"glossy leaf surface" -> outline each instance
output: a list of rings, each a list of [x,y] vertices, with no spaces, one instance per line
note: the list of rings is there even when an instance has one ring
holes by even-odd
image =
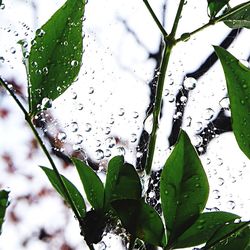
[[[62,175],[61,174],[62,179],[75,206],[82,218],[85,216],[86,212],[86,206],[83,198],[81,194],[75,186],[67,178]],[[50,169],[46,167],[41,167],[43,171],[44,171],[53,187],[55,188],[57,192],[61,195],[68,204],[70,204],[70,203],[67,197],[61,184],[58,179],[57,175],[55,174],[54,170]]]
[[[230,1],[228,0],[208,0],[208,5],[210,16],[210,18],[214,18],[219,11]]]
[[[0,193],[0,235],[2,231],[2,224],[3,224],[6,211],[7,207],[9,203],[8,199],[9,197],[9,192],[4,190],[1,190]]]
[[[162,246],[166,245],[166,240],[164,234],[164,227],[161,219],[159,215],[151,206],[147,204],[141,199],[139,200],[117,200],[112,202],[112,205],[121,220],[123,225],[133,236],[153,245],[158,246]]]
[[[207,201],[209,190],[208,181],[200,160],[193,146],[192,145],[188,136],[184,131],[181,131],[176,145],[166,162],[161,175],[160,186],[160,194],[163,213],[168,233],[170,233],[170,237],[169,241],[173,241],[184,232],[187,228],[193,224],[198,217],[201,211],[203,211]]]
[[[140,199],[142,190],[140,180],[138,175],[135,169],[131,164],[125,163],[124,162],[123,157],[119,156],[117,156],[112,159],[109,163],[107,176],[105,188],[105,195],[106,203],[116,199]]]
[[[180,248],[196,246],[204,243],[209,240],[218,228],[219,228],[227,222],[231,222],[238,218],[239,218],[239,216],[234,214],[225,212],[219,212],[212,212],[202,213],[198,218],[193,225],[188,228],[178,239],[176,243],[174,244],[175,248]]]
[[[219,20],[224,21],[225,24],[231,28],[242,28],[244,27],[249,29],[250,27],[250,1],[243,3],[231,9],[228,13],[229,14],[224,16],[226,17],[223,17]]]
[[[249,128],[250,122],[250,71],[247,67],[242,64],[231,54],[224,49],[218,46],[214,46],[215,51],[221,62],[224,72],[226,80],[231,109],[232,123],[233,131],[240,149],[244,152],[246,156],[250,159],[250,132]]]
[[[104,189],[102,181],[100,179],[93,169],[88,166],[83,162],[79,159],[73,158],[72,160],[77,169],[79,175],[85,191],[88,200],[94,209],[99,210],[103,209],[104,201]]]
[[[243,249],[241,250],[247,249],[248,246],[249,248],[250,240],[250,233],[249,222],[242,222],[240,223],[230,223],[223,226],[219,228],[211,238],[206,244],[204,248],[205,249],[210,249],[213,245],[213,249],[220,250]]]
[[[29,90],[29,98],[30,112],[35,114],[45,106],[44,98],[49,101],[55,99],[59,96],[70,86],[77,76],[79,72],[83,53],[82,36],[82,26],[85,1],[83,0],[67,0],[65,4],[39,29],[36,32],[36,36],[32,44],[29,59],[29,79],[30,83]]]

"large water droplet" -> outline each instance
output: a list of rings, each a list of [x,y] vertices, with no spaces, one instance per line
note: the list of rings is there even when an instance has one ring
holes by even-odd
[[[195,78],[191,77],[188,77],[184,79],[184,83],[182,84],[184,84],[184,88],[187,90],[193,90],[196,86],[197,82]]]
[[[59,132],[57,136],[58,140],[63,141],[67,138],[67,136],[65,132]]]
[[[96,157],[97,160],[102,160],[104,158],[104,154],[103,150],[99,149],[98,150],[97,149],[95,153]]]
[[[78,130],[78,123],[76,122],[72,122],[71,125],[71,131],[73,132],[77,132]]]

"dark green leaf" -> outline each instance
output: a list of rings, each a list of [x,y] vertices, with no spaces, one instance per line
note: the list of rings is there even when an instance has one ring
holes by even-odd
[[[29,91],[29,96],[30,112],[34,114],[38,112],[46,106],[46,99],[48,104],[59,96],[70,86],[77,76],[80,69],[83,51],[82,44],[82,26],[85,1],[83,0],[67,0],[65,4],[36,32],[36,36],[32,44],[29,60],[29,78],[30,82]]]
[[[229,12],[225,14],[220,18],[219,19],[220,21],[224,21],[225,24],[231,28],[241,28],[245,27],[246,28],[250,28],[250,1],[243,3],[229,10]]]
[[[232,122],[233,131],[240,149],[244,152],[246,156],[250,159],[250,132],[249,128],[250,120],[250,71],[247,67],[242,64],[231,54],[224,49],[215,45],[214,48],[222,64],[226,80],[230,103],[231,110]]]
[[[84,238],[88,245],[89,244],[96,244],[101,241],[102,237],[106,224],[106,219],[102,211],[90,210],[92,211],[87,212],[86,216],[84,219],[83,230],[84,234]]]
[[[166,246],[166,241],[164,233],[164,227],[161,219],[158,213],[149,205],[145,203],[142,199],[138,200],[131,200],[117,200],[112,202],[112,206],[116,211],[118,216],[121,220],[123,225],[128,231],[131,234],[135,237],[140,239],[148,243],[158,246]]]
[[[109,163],[107,176],[105,188],[105,194],[106,204],[113,200],[130,199],[140,199],[141,197],[141,192],[142,192],[140,180],[138,175],[134,167],[130,164],[126,163],[124,165],[124,162],[123,157],[117,156],[112,159]]]
[[[208,6],[210,14],[210,18],[214,18],[221,9],[228,4],[229,0],[208,0]]]
[[[180,248],[196,246],[204,243],[209,240],[216,230],[226,223],[227,222],[231,222],[238,218],[239,218],[239,216],[234,214],[225,212],[219,212],[221,211],[217,212],[212,212],[202,213],[193,225],[192,225],[178,238],[176,243],[174,243],[175,248]]]
[[[208,181],[200,160],[186,133],[182,130],[179,136],[178,141],[173,151],[166,162],[161,175],[160,186],[160,192],[162,208],[165,221],[166,227],[170,236],[169,242],[171,243],[189,227],[193,224],[198,217],[200,213],[204,208],[208,197],[209,189]]]
[[[242,250],[247,249],[250,243],[250,231],[249,224],[250,222],[243,222],[239,223],[231,223],[224,225],[218,229],[205,245],[204,249],[210,249],[213,245],[213,249],[220,250],[225,250],[238,249]]]
[[[115,190],[117,184],[117,180],[119,175],[120,170],[124,163],[124,157],[122,156],[115,156],[109,161],[108,168],[105,185],[105,203],[107,206],[111,199],[113,191]]]
[[[61,176],[63,181],[74,204],[79,213],[82,218],[85,216],[86,212],[86,206],[83,198],[81,194],[71,181],[70,183],[70,181],[67,178],[62,175],[59,176]],[[70,205],[70,203],[58,178],[54,171],[55,170],[50,169],[46,167],[41,167],[43,171],[44,171],[53,187],[54,187],[59,194],[63,197],[66,202]]]
[[[9,204],[8,197],[9,199],[9,192],[4,190],[0,190],[0,234],[1,236],[2,228],[2,224],[3,224],[6,211],[7,208]]]
[[[102,181],[100,179],[96,173],[92,169],[79,159],[73,158],[72,160],[77,169],[79,175],[85,191],[88,200],[92,207],[97,210],[101,210],[103,209],[104,201],[104,189]]]

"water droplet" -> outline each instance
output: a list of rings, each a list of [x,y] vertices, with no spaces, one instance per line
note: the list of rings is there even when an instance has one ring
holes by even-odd
[[[133,143],[135,143],[137,140],[137,135],[133,133],[132,135],[131,133],[131,140],[129,140]]]
[[[118,155],[120,155],[124,156],[126,152],[124,148],[125,147],[120,146],[122,147],[117,147],[117,151]]]
[[[136,110],[133,114],[133,118],[136,119],[139,117],[138,111],[137,113]]]
[[[217,190],[213,190],[212,194],[213,194],[214,199],[219,199],[221,197],[220,192],[220,191],[216,189]]]
[[[111,151],[108,149],[106,149],[105,152],[105,157],[107,157],[107,158],[111,156]]]
[[[208,108],[205,110],[204,117],[206,120],[210,120],[214,117],[214,113],[215,113],[213,109],[209,108]]]
[[[91,124],[90,123],[86,123],[85,126],[85,130],[86,132],[90,132],[92,128]]]
[[[105,141],[105,142],[109,148],[113,148],[116,144],[116,141],[114,137],[108,137]]]
[[[105,129],[105,133],[106,135],[110,134],[111,130],[111,128],[110,127],[106,127]]]
[[[79,135],[78,133],[77,138],[76,144],[81,144],[83,141],[83,137],[80,133]]]
[[[67,136],[65,132],[59,132],[57,135],[58,140],[63,141],[67,138]]]
[[[230,109],[230,105],[229,98],[227,97],[225,97],[221,99],[219,103],[222,108],[226,110],[229,110]]]
[[[46,75],[47,75],[49,71],[47,67],[44,67],[42,70],[43,74]]]
[[[190,77],[186,77],[184,80],[184,88],[187,90],[193,90],[196,86],[197,82],[195,78]]]
[[[75,100],[77,99],[77,93],[76,92],[72,92],[72,99]]]
[[[52,107],[52,100],[46,97],[44,99],[43,97],[41,104],[41,108],[42,110],[47,109]]]
[[[93,87],[89,87],[89,92],[87,93],[92,94],[94,93],[94,88]]]
[[[0,4],[0,9],[3,10],[5,9],[5,4],[3,3]]]
[[[72,60],[71,63],[72,68],[73,67],[77,67],[79,63],[77,60]]]
[[[200,132],[201,131],[203,127],[202,122],[198,122],[195,124],[195,128],[196,132]]]
[[[0,56],[0,63],[4,63],[5,61],[4,57]]]
[[[182,96],[181,95],[180,100],[182,103],[186,103],[187,101],[187,97],[186,96]]]
[[[118,113],[119,116],[123,116],[125,113],[124,108],[120,108],[119,112]]]
[[[102,160],[104,158],[104,154],[103,150],[99,149],[98,150],[97,149],[95,153],[96,155],[96,159],[98,160]]]
[[[13,47],[11,47],[10,50],[11,53],[14,54],[16,53],[16,49]]]
[[[229,209],[234,209],[236,205],[234,201],[233,200],[229,200],[227,203]]]
[[[36,34],[38,37],[43,37],[45,35],[45,31],[42,29],[37,29]]]
[[[167,102],[173,103],[175,100],[175,96],[173,94],[169,94],[167,100],[169,101]]]
[[[144,128],[146,131],[146,132],[150,134],[152,130],[153,126],[153,114],[152,114],[146,118],[144,122]]]
[[[73,132],[77,132],[78,130],[78,123],[76,122],[72,122],[71,125],[71,131]]]
[[[218,180],[218,185],[221,186],[223,185],[225,181],[224,180],[222,177],[219,177]]]

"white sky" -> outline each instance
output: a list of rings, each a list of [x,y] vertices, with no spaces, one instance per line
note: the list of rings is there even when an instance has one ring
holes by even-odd
[[[129,1],[121,0],[117,1],[111,0],[102,1],[90,0],[86,7],[86,20],[84,24],[85,37],[84,42],[85,52],[83,56],[83,65],[77,82],[64,94],[53,103],[52,109],[67,136],[67,140],[74,144],[82,135],[84,148],[88,154],[95,158],[95,150],[101,150],[107,155],[107,139],[111,136],[119,135],[127,146],[125,157],[127,161],[134,163],[137,143],[134,138],[139,136],[142,128],[149,97],[147,82],[152,79],[154,62],[147,60],[147,51],[137,45],[134,38],[127,33],[122,23],[118,21],[118,17],[126,19],[129,25],[136,33],[146,47],[153,52],[157,49],[159,38],[159,32],[141,0]],[[250,173],[249,169],[250,165],[248,160],[239,149],[232,133],[227,133],[220,136],[210,144],[207,152],[202,158],[211,186],[208,208],[217,207],[221,210],[237,213],[249,219],[250,197],[247,190]],[[35,13],[31,7],[31,1],[11,0],[5,2],[5,9],[0,11],[1,19],[0,32],[0,57],[4,58],[0,64],[0,74],[7,79],[13,77],[20,82],[26,83],[25,69],[22,63],[21,49],[16,41],[26,38],[29,42],[33,38],[35,29],[39,27],[62,5],[64,1],[36,1],[37,9]],[[167,75],[165,90],[171,94],[165,98],[164,114],[160,125],[158,147],[154,168],[159,170],[169,153],[166,139],[170,132],[171,122],[175,104],[170,102],[169,96],[176,93],[185,74],[197,68],[200,64],[213,50],[212,45],[218,45],[230,29],[221,23],[202,32],[191,39],[186,43],[181,43],[174,49]],[[4,184],[12,190],[12,198],[32,190],[38,190],[44,183],[49,184],[40,170],[35,165],[49,165],[42,154],[37,154],[37,158],[29,161],[23,158],[28,149],[23,146],[31,135],[28,128],[23,128],[22,117],[11,100],[5,98],[0,104],[13,109],[13,115],[6,121],[0,123],[0,152],[11,151],[15,157],[20,172],[20,176],[11,177],[4,173],[0,175],[0,183]],[[207,74],[200,78],[195,89],[191,92],[184,116],[184,128],[189,134],[194,144],[198,138],[194,136],[197,128],[197,123],[206,126],[206,109],[211,108],[216,114],[220,110],[220,101],[226,94],[224,75],[221,67],[218,62]],[[28,216],[24,216],[24,223],[19,229],[5,223],[3,234],[0,238],[0,250],[21,249],[19,239],[13,240],[13,235],[23,236],[38,225],[45,225],[49,227],[58,226],[58,221],[65,221],[61,211],[60,200],[56,195],[50,200],[44,200],[36,207],[21,205],[18,211],[28,211]],[[178,34],[193,30],[208,21],[206,13],[206,1],[188,0],[183,13]],[[246,30],[238,37],[229,50],[239,59],[246,59],[250,53],[249,43],[250,39],[250,32]],[[80,243],[80,237],[73,237],[71,233],[78,225],[70,218],[65,234],[80,249],[85,249]],[[178,1],[168,0],[166,22],[169,31],[174,16]],[[48,247],[40,242],[32,242],[26,249],[56,249],[57,245]],[[31,173],[36,176],[34,181],[27,184],[21,175],[25,173]],[[152,1],[152,6],[159,15],[162,1]],[[77,122],[78,126],[77,132],[72,132],[72,122]],[[68,175],[77,183],[76,174],[68,171]],[[111,150],[112,155],[118,154],[118,145]],[[43,217],[38,216],[39,211],[47,211]],[[233,6],[242,2],[236,0],[231,2]],[[192,119],[191,126],[187,126],[190,116]],[[86,132],[89,123],[92,130]],[[175,85],[169,85],[173,80]],[[101,145],[97,147],[98,139]],[[110,159],[105,156],[104,161]],[[0,167],[4,163],[0,160]],[[117,246],[109,249],[118,249]],[[110,124],[113,119],[115,124]],[[134,118],[138,114],[138,118]]]

